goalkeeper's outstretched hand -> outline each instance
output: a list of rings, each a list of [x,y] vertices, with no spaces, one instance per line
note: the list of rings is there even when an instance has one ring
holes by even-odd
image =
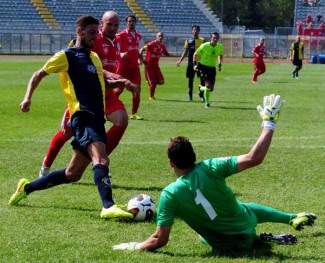
[[[115,250],[130,250],[128,251],[140,250],[139,243],[137,242],[130,242],[128,243],[123,243],[116,245],[112,246],[112,249]]]
[[[281,97],[280,95],[278,95],[272,94],[268,96],[264,96],[263,107],[261,105],[257,106],[257,110],[263,120],[262,125],[263,128],[270,129],[274,130],[276,126],[276,122],[277,122],[279,118],[279,114],[285,104],[285,102]]]

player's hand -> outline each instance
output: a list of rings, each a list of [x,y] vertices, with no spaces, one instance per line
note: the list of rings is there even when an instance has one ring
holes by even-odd
[[[195,65],[193,68],[194,71],[197,71],[198,69],[198,65]]]
[[[104,78],[108,80],[118,80],[123,78],[118,74],[104,70]]]
[[[123,53],[120,53],[120,55],[123,60],[127,60],[129,57],[127,52]]]
[[[270,94],[272,95],[266,96],[264,97],[263,104],[263,108],[261,105],[257,106],[257,110],[263,120],[262,127],[267,129],[271,129],[274,130],[277,122],[279,118],[279,114],[282,109],[285,105],[285,101],[282,99],[280,95]]]
[[[136,92],[139,86],[136,84],[135,84],[132,82],[126,79],[125,78],[124,84],[125,88],[129,91],[131,92],[135,91]]]
[[[19,106],[23,113],[24,112],[28,112],[30,111],[31,101],[32,100],[24,99]]]
[[[140,250],[139,245],[139,243],[137,242],[131,242],[127,243],[123,243],[116,245],[112,246],[112,249],[115,250],[127,250],[131,251]]]
[[[222,64],[220,62],[218,65],[218,71],[221,71],[222,67]]]
[[[177,67],[179,67],[181,63],[181,61],[178,61],[176,64]]]

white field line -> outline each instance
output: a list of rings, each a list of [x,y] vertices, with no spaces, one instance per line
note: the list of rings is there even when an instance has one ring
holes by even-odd
[[[216,146],[223,147],[234,147],[238,148],[247,147],[251,147],[255,142],[257,138],[255,137],[245,137],[241,138],[218,138],[196,139],[189,139],[194,144],[199,143],[201,144],[215,142],[217,143]],[[319,144],[314,145],[307,142],[308,145],[297,145],[297,141],[305,142],[309,140],[313,140],[318,139],[325,137],[325,136],[321,135],[316,136],[290,136],[274,137],[272,141],[295,140],[294,146],[288,145],[282,145],[280,146],[270,145],[274,148],[291,148],[314,149],[324,149],[325,145]],[[120,144],[129,145],[167,145],[169,141],[144,141],[140,142],[130,141],[123,141],[123,138]],[[33,143],[37,142],[42,143],[49,143],[51,140],[47,139],[24,138],[26,139],[0,139],[0,142],[29,142]],[[252,144],[242,144],[238,145],[238,142],[247,142],[248,140]],[[236,144],[232,146],[232,142]],[[228,144],[222,144],[226,142]]]

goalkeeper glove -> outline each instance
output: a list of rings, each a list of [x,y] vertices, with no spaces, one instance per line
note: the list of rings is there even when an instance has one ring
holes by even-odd
[[[139,244],[141,243],[135,242],[130,242],[128,243],[120,243],[122,244],[112,246],[112,249],[115,250],[127,250],[131,251],[140,250],[140,246]]]
[[[277,122],[279,118],[279,114],[281,110],[284,106],[285,105],[285,101],[283,99],[282,100],[280,95],[278,95],[272,94],[268,96],[264,96],[263,107],[261,105],[257,106],[257,110],[263,120],[262,125],[262,127],[266,129],[270,129],[274,130],[276,126],[276,122]]]

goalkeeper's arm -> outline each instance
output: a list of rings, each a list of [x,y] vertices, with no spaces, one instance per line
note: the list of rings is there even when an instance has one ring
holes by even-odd
[[[148,250],[150,251],[158,249],[166,245],[168,242],[171,229],[171,226],[157,226],[156,230],[157,231],[146,240],[140,243],[133,243],[135,242],[129,243],[121,243],[123,244],[112,246],[113,250]]]
[[[274,130],[276,126],[279,116],[281,109],[285,106],[285,101],[278,95],[271,94],[270,96],[264,96],[263,107],[259,105],[257,108],[258,111],[263,120],[262,125],[263,129],[259,138],[255,144],[252,148],[247,154],[241,155],[237,157],[238,168],[238,172],[240,172],[247,169],[258,165],[262,163],[269,149],[272,139]]]

